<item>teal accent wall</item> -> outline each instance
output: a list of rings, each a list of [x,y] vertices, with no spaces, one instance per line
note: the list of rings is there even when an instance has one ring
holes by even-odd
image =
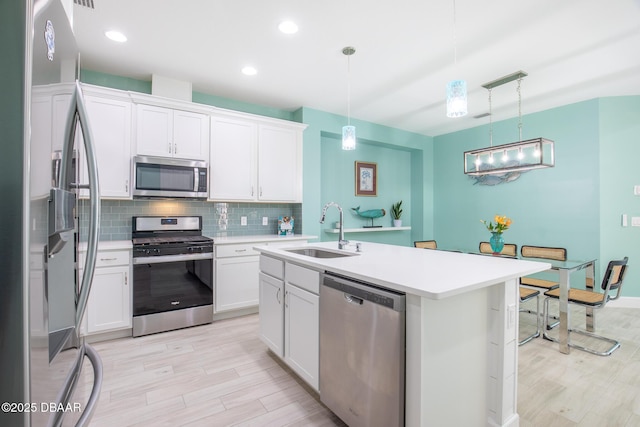
[[[434,156],[437,160],[435,168],[435,196],[436,216],[434,234],[439,247],[468,251],[477,250],[480,241],[487,241],[490,235],[480,220],[492,220],[496,214],[505,215],[513,219],[512,227],[503,235],[507,243],[566,247],[570,258],[581,259],[599,256],[599,191],[599,158],[598,101],[594,100],[528,115],[523,118],[523,140],[541,136],[555,141],[556,167],[525,172],[515,181],[492,186],[476,184],[474,179],[463,174],[463,151],[489,146],[489,126],[485,125],[435,138]],[[493,145],[518,141],[517,119],[494,123]]]
[[[599,166],[601,171],[599,191],[600,195],[599,216],[600,254],[599,258],[601,269],[604,273],[608,260],[619,259],[628,256],[630,266],[627,271],[623,291],[624,296],[640,297],[640,227],[631,227],[632,216],[640,217],[640,196],[633,195],[634,185],[640,185],[640,96],[604,98],[599,100],[600,127]],[[622,227],[622,214],[628,214],[628,227]]]
[[[597,274],[599,279],[609,259],[629,256],[630,264],[623,296],[640,296],[640,269],[634,269],[634,262],[640,259],[640,247],[636,244],[640,228],[630,226],[631,216],[640,216],[640,196],[633,196],[633,186],[640,183],[635,163],[640,156],[640,96],[616,97],[590,100],[524,116],[522,139],[544,137],[555,141],[556,167],[522,173],[518,180],[493,186],[480,185],[463,173],[463,151],[489,146],[489,120],[477,127],[435,137],[426,136],[352,119],[357,129],[358,148],[350,153],[339,148],[341,129],[346,122],[345,117],[304,107],[292,112],[254,105],[206,94],[193,92],[194,102],[308,124],[304,134],[303,165],[304,204],[295,206],[296,214],[305,219],[303,229],[295,231],[317,236],[324,241],[337,240],[337,235],[322,231],[338,219],[337,209],[330,208],[325,225],[318,224],[323,205],[332,200],[344,207],[346,227],[356,227],[365,223],[350,213],[350,208],[360,205],[364,209],[383,208],[389,211],[392,202],[402,199],[404,208],[403,225],[411,225],[411,231],[347,234],[348,239],[410,246],[414,240],[436,239],[440,248],[475,251],[480,241],[487,241],[490,236],[479,220],[491,220],[497,213],[513,218],[513,225],[504,235],[508,243],[566,247],[572,259],[598,258]],[[378,197],[356,197],[354,193],[355,160],[378,163],[379,184]],[[82,81],[119,89],[151,93],[151,83],[83,70]],[[493,123],[493,144],[498,145],[519,140],[517,118]],[[386,217],[376,220],[375,224],[390,225],[391,219],[388,212]],[[621,216],[625,212],[629,218],[629,228],[621,227]]]
[[[295,121],[293,112],[248,103],[217,96],[194,91],[192,97],[192,102],[238,111],[286,120]],[[92,70],[81,69],[81,80],[85,83],[116,89],[136,92],[148,94],[152,94],[152,82],[147,80],[142,80],[112,75]]]
[[[403,200],[403,225],[411,226],[411,231],[367,232],[347,234],[346,239],[411,246],[414,241],[430,237],[433,226],[433,210],[432,195],[433,175],[432,160],[433,138],[363,121],[351,120],[357,131],[357,149],[352,151],[342,151],[341,146],[341,129],[346,123],[345,117],[307,108],[299,112],[302,122],[308,125],[304,135],[304,197],[302,210],[305,221],[305,234],[317,235],[323,241],[337,240],[339,235],[325,233],[339,218],[338,209],[328,208],[325,224],[318,223],[323,205],[333,200],[343,208],[345,228],[360,228],[368,222],[352,213],[351,208],[360,206],[362,210],[385,208],[387,215],[374,220],[374,224],[389,227],[392,221],[390,211],[392,203]],[[377,197],[355,196],[355,161],[377,163],[378,185]]]

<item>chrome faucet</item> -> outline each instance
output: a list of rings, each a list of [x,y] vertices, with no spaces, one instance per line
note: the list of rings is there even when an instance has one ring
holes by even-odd
[[[341,207],[337,203],[333,202],[329,202],[323,207],[322,212],[321,218],[319,222],[322,224],[324,223],[326,214],[327,208],[331,206],[335,206],[339,211],[339,221],[340,225],[339,230],[339,239],[338,243],[339,249],[344,249],[349,243],[349,241],[345,240],[344,235],[344,230],[343,211]]]

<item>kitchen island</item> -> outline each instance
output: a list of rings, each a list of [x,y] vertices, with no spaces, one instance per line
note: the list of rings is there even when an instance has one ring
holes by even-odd
[[[517,426],[519,422],[517,410],[518,277],[550,269],[549,263],[516,260],[488,256],[361,242],[357,253],[355,241],[339,252],[336,241],[293,246],[289,248],[261,246],[255,248],[263,257],[320,272],[329,272],[390,289],[406,293],[406,335],[405,426]],[[335,258],[317,258],[288,251],[293,248],[319,248],[353,255]]]

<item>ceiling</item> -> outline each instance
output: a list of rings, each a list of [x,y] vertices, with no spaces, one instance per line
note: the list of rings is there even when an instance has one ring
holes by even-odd
[[[488,117],[473,118],[489,111],[488,92],[481,85],[520,70],[529,74],[522,82],[522,110],[524,114],[603,96],[640,95],[640,0],[455,0],[455,26],[453,0],[345,0],[186,0],[94,0],[95,9],[74,5],[74,26],[84,68],[149,81],[153,74],[192,83],[194,91],[292,112],[302,106],[346,116],[348,84],[350,80],[351,118],[433,136],[489,123]],[[455,78],[467,79],[469,114],[459,119],[445,116],[445,83]],[[492,90],[493,121],[518,116],[516,81]],[[282,20],[294,20],[300,28],[296,35],[284,35],[276,28]],[[117,44],[103,37],[105,30],[118,29],[128,37],[127,43]],[[259,72],[254,76],[244,76],[239,70],[250,64]],[[352,45],[357,51],[348,61],[341,49]]]

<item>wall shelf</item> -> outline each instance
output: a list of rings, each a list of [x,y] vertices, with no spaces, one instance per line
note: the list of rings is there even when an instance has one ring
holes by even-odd
[[[344,233],[351,233],[374,232],[379,232],[396,231],[411,230],[411,226],[404,226],[400,227],[388,227],[366,228],[350,228],[344,229]],[[330,229],[325,229],[323,232],[331,234],[338,234],[340,229],[334,228]]]

